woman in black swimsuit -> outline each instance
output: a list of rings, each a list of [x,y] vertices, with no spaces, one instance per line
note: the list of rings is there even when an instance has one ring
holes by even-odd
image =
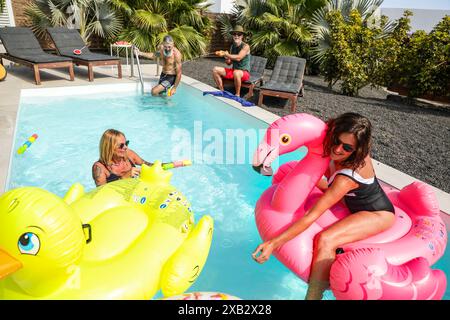
[[[328,156],[332,159],[326,174],[327,182],[324,178],[316,185],[324,192],[316,204],[307,211],[304,216],[291,225],[288,229],[278,236],[259,245],[253,253],[253,257],[257,262],[262,263],[266,261],[274,250],[295,237],[305,230],[328,209],[338,202],[343,200],[352,214],[335,223],[317,235],[314,240],[314,249],[308,291],[305,299],[321,299],[324,291],[329,285],[330,268],[335,259],[336,251],[342,245],[364,239],[390,228],[394,223],[394,208],[376,179],[370,154],[371,144],[371,123],[367,118],[355,113],[346,113],[328,122],[328,130],[324,142],[324,156]]]
[[[123,133],[114,129],[108,129],[102,135],[99,146],[100,156],[99,160],[94,163],[92,167],[92,175],[96,185],[98,186],[124,178],[137,177],[141,169],[135,166],[145,164],[150,166],[153,164],[144,160],[132,150],[128,148],[128,141]]]

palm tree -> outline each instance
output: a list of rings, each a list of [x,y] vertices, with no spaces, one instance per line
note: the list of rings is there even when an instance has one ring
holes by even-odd
[[[191,59],[205,53],[207,45],[207,41],[204,35],[210,32],[212,28],[212,22],[203,14],[210,4],[205,4],[203,0],[167,0],[163,1],[157,0],[111,0],[113,4],[122,14],[125,18],[127,27],[120,33],[119,38],[133,43],[143,51],[156,51],[164,36],[170,34],[173,38],[177,47],[181,50],[184,59]]]
[[[122,22],[121,17],[116,14],[112,8],[109,0],[34,0],[25,10],[25,15],[30,19],[30,26],[35,33],[42,37],[46,35],[46,27],[63,26],[74,27],[80,30],[80,35],[87,44],[90,38],[94,34],[103,38],[111,38],[117,35],[120,31],[122,27]]]
[[[236,2],[232,10],[231,18],[224,15],[218,18],[221,26],[221,31],[224,37],[228,38],[230,32],[235,24],[242,25],[251,32],[252,36],[249,42],[254,53],[263,55],[269,59],[269,64],[272,64],[278,56],[284,55],[293,56],[303,56],[309,47],[309,43],[312,39],[312,35],[308,29],[308,20],[317,9],[324,5],[325,0],[244,0],[239,2],[241,3]]]
[[[331,39],[330,26],[326,18],[327,14],[332,11],[339,11],[342,15],[345,21],[349,20],[350,13],[354,8],[358,11],[362,18],[364,23],[369,26],[374,23],[375,23],[377,10],[383,2],[383,0],[328,0],[328,3],[313,14],[311,24],[311,29],[314,36],[315,45],[311,49],[313,53],[312,58],[319,63],[324,59],[324,55],[330,47]],[[383,35],[388,34],[395,26],[393,22],[389,22],[382,25],[383,29]]]

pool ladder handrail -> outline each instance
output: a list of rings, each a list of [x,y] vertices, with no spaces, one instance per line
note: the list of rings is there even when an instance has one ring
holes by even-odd
[[[136,58],[137,65],[139,77],[141,85],[142,93],[144,93],[144,82],[141,70],[139,56],[136,49],[137,49],[137,47],[133,45],[133,51]]]

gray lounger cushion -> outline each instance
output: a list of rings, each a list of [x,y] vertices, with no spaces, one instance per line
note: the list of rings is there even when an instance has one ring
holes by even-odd
[[[281,56],[277,58],[277,59],[270,79],[261,89],[293,93],[299,93],[302,87],[303,83],[303,78],[306,64],[306,60],[302,58],[287,56]]]
[[[46,28],[51,37],[54,43],[57,48],[60,55],[78,59],[78,60],[93,61],[118,60],[118,58],[103,54],[94,53],[90,51],[87,47],[83,48],[85,44],[78,31],[74,29],[70,29],[62,27],[55,27],[51,28]],[[72,52],[76,49],[82,49],[82,53],[78,56]]]
[[[35,63],[44,63],[72,61],[72,59],[54,55],[44,52],[34,34],[29,28],[21,27],[5,27],[0,29],[0,38],[7,52],[10,56]]]
[[[249,74],[250,72],[250,79],[246,81],[243,82],[248,83],[254,83],[262,79],[264,74],[265,69],[267,62],[267,58],[262,57],[258,56],[251,56],[250,69]]]

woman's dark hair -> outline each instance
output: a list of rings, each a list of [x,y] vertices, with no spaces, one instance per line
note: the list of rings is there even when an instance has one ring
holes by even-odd
[[[344,113],[336,118],[330,119],[327,123],[328,127],[326,136],[324,142],[324,156],[329,156],[332,148],[342,133],[352,133],[356,139],[356,143],[355,150],[347,159],[342,162],[342,165],[350,167],[355,170],[365,164],[364,160],[370,152],[372,144],[371,137],[372,126],[368,118],[356,113]]]

